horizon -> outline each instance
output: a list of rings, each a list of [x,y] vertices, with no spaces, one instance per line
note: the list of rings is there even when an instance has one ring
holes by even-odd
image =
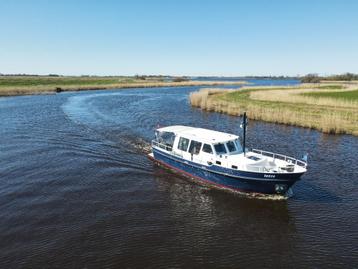
[[[134,77],[138,76],[147,77],[175,77],[198,78],[243,78],[290,78],[303,78],[311,75],[320,77],[325,78],[349,74],[353,75],[358,76],[358,74],[353,73],[349,72],[337,74],[321,75],[316,73],[312,73],[301,75],[294,76],[284,75],[258,75],[236,76],[225,76],[211,75],[207,76],[203,75],[204,76],[182,75],[176,75],[154,74],[145,74],[123,75],[118,74],[110,75],[98,75],[94,74],[90,75],[86,74],[74,75],[68,74],[70,75],[56,74],[51,73],[49,74],[39,74],[17,73],[0,73],[0,77],[3,76],[14,77],[18,76],[29,77],[33,76],[37,77]]]
[[[98,3],[94,1],[68,1],[54,2],[41,0],[35,1],[19,1],[0,2],[0,22],[3,26],[0,55],[0,74],[36,74],[40,75],[57,74],[64,76],[124,76],[166,74],[170,76],[220,77],[277,76],[298,77],[313,73],[322,76],[348,73],[358,73],[358,18],[355,12],[358,8],[357,1],[325,1],[319,0],[312,3],[306,0],[287,3],[282,0],[276,0],[268,4],[264,1],[208,1],[203,5],[199,2],[183,1],[177,2],[155,1],[126,1],[118,2],[109,0]]]

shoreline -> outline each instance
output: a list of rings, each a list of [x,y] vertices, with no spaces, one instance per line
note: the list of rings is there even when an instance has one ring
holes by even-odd
[[[243,87],[239,90],[233,89],[222,89],[218,88],[214,89],[206,88],[191,93],[189,98],[191,106],[199,108],[205,111],[223,113],[235,116],[241,116],[245,110],[249,119],[308,128],[331,134],[347,134],[358,136],[358,83],[336,83],[332,83],[312,84],[305,84],[294,86],[273,86]]]
[[[153,81],[137,82],[139,81],[129,82],[105,83],[100,85],[98,84],[90,84],[90,80],[89,82],[81,85],[77,84],[67,84],[62,83],[47,85],[42,85],[40,84],[35,86],[31,85],[11,86],[4,86],[0,84],[0,97],[20,96],[25,95],[30,95],[53,94],[64,92],[73,91],[103,90],[112,89],[121,89],[144,88],[167,87],[174,87],[197,86],[213,86],[236,85],[243,85],[248,83],[245,81],[193,81],[171,82]],[[65,78],[63,82],[67,82]]]

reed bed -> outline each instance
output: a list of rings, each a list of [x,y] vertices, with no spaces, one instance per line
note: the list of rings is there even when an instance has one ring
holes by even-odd
[[[230,114],[231,115],[241,115],[245,110],[249,119],[259,120],[276,123],[298,126],[315,129],[325,133],[336,134],[350,134],[358,136],[358,107],[355,102],[340,100],[327,100],[323,97],[322,101],[312,97],[298,95],[302,90],[306,92],[311,91],[316,91],[318,88],[308,88],[306,84],[301,87],[297,88],[274,89],[273,87],[255,88],[246,87],[239,90],[204,89],[190,94],[190,102],[192,106],[200,108],[204,110]],[[345,90],[353,90],[350,88],[345,88]]]
[[[33,94],[52,94],[63,91],[75,91],[90,90],[136,88],[163,87],[173,87],[196,86],[206,86],[229,85],[241,85],[247,83],[243,81],[193,81],[169,82],[150,80],[146,81],[127,78],[106,77],[86,78],[63,77],[59,78],[45,77],[27,77],[21,78],[15,77],[8,77],[4,76],[0,78],[0,96],[28,95]]]

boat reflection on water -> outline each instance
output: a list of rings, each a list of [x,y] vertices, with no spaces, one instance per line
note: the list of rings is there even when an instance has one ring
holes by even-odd
[[[275,237],[279,234],[283,238],[292,236],[296,233],[295,220],[290,214],[287,200],[274,201],[261,199],[249,199],[238,194],[227,192],[204,186],[200,186],[181,176],[167,171],[153,164],[153,174],[155,182],[159,191],[168,194],[168,202],[171,212],[170,216],[173,218],[175,225],[180,227],[184,233],[194,234],[204,240],[201,236],[207,237],[212,241],[214,233],[216,239],[223,237],[236,242],[238,240],[252,240],[253,236],[256,240]],[[219,245],[224,243],[217,242]]]

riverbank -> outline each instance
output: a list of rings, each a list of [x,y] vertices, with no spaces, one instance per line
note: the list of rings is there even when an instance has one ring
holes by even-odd
[[[299,86],[277,87],[270,86],[264,87],[244,87],[239,90],[215,89],[206,88],[190,94],[190,105],[209,111],[213,111],[233,115],[241,115],[245,110],[250,119],[306,127],[333,134],[350,134],[358,136],[358,82],[352,82],[348,83],[340,82],[329,82],[318,84],[303,84]]]
[[[169,87],[192,86],[206,86],[229,85],[241,85],[247,83],[243,81],[194,81],[190,80],[177,82],[173,81],[165,81],[153,79],[138,79],[134,77],[62,77],[40,76],[0,76],[0,96],[13,96],[20,95],[43,94],[51,94],[66,91],[96,90],[107,89],[139,88],[154,87]]]

